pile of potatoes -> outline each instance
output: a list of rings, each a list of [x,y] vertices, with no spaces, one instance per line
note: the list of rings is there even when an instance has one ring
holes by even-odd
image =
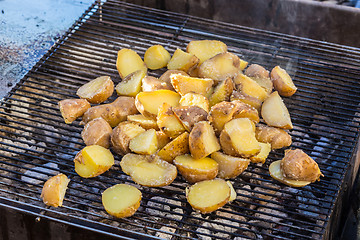
[[[289,97],[295,93],[297,89],[288,73],[279,66],[275,66],[270,72],[260,65],[248,63],[237,56],[227,51],[227,46],[222,42],[214,40],[190,41],[185,51],[177,49],[172,56],[162,45],[153,45],[145,51],[144,60],[132,49],[121,49],[118,53],[116,66],[122,81],[115,86],[109,76],[99,77],[80,87],[77,92],[79,99],[67,99],[59,102],[59,107],[65,122],[69,124],[80,116],[85,125],[81,135],[87,146],[78,153],[74,159],[75,170],[81,177],[88,178],[95,177],[110,169],[114,162],[112,152],[123,156],[120,164],[123,172],[129,175],[135,183],[150,187],[159,187],[171,184],[179,173],[188,182],[193,185],[186,189],[186,196],[189,203],[194,209],[204,213],[212,212],[237,197],[230,182],[225,180],[235,178],[245,170],[250,163],[264,163],[270,151],[290,146],[292,142],[291,137],[286,131],[293,128],[290,116],[281,96]],[[299,149],[287,151],[285,159],[269,166],[271,177],[291,186],[304,186],[319,179],[321,173],[317,163]],[[106,190],[103,194],[103,205],[108,213],[117,217],[127,217],[133,215],[140,204],[142,194],[133,186],[118,184]],[[148,69],[155,70],[165,67],[168,69],[158,78],[148,75]],[[101,104],[113,94],[114,89],[119,97],[111,103]]]

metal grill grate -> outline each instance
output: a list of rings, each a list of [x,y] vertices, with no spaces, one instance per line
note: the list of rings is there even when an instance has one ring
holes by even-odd
[[[8,95],[0,104],[0,205],[83,228],[122,238],[165,238],[178,239],[197,238],[240,239],[244,238],[265,239],[269,238],[284,239],[319,239],[323,238],[340,192],[358,141],[359,124],[360,56],[359,49],[326,43],[167,12],[110,0],[105,3],[94,3]],[[178,48],[185,49],[188,42],[194,39],[218,39],[229,45],[229,51],[252,63],[258,63],[269,69],[276,65],[280,65],[288,70],[299,90],[293,97],[285,100],[292,117],[294,128],[291,132],[294,147],[302,149],[317,161],[325,177],[321,181],[299,189],[287,187],[273,180],[268,173],[268,166],[271,161],[282,158],[283,151],[272,152],[265,165],[251,165],[243,174],[232,182],[239,196],[234,202],[211,214],[203,215],[192,211],[185,198],[185,188],[188,184],[179,177],[170,186],[159,188],[140,187],[143,197],[140,209],[134,216],[127,219],[115,219],[106,214],[101,204],[101,192],[116,183],[133,183],[129,177],[122,173],[118,163],[108,172],[93,179],[83,179],[75,174],[72,159],[84,145],[80,137],[81,127],[78,120],[69,126],[64,123],[56,104],[59,100],[76,97],[75,93],[79,86],[101,75],[109,75],[116,83],[120,81],[115,65],[118,49],[131,48],[142,56],[148,47],[155,44],[162,44],[171,54]],[[63,207],[57,209],[45,206],[40,199],[42,184],[55,173],[51,171],[63,172],[71,179]],[[152,71],[151,75],[158,76],[164,71]]]

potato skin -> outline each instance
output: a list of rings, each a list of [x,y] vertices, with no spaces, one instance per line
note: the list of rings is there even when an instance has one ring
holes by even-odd
[[[58,102],[58,105],[62,116],[66,124],[70,124],[77,119],[77,118],[82,116],[91,106],[89,102],[85,99],[66,99]]]
[[[77,91],[77,95],[81,98],[85,98],[88,102],[93,103],[95,104],[104,102],[106,100],[113,94],[114,90],[114,84],[110,77],[108,76],[101,76],[87,83],[80,87]],[[89,92],[89,87],[92,83],[98,81],[102,82],[101,86],[99,88],[93,89]]]
[[[216,135],[219,136],[225,124],[232,119],[237,109],[235,103],[231,102],[227,102],[223,101],[223,102],[218,103],[211,107],[208,117],[208,121],[211,123],[214,128]]]
[[[44,185],[42,190],[41,197],[46,205],[55,207],[62,206],[63,201],[65,192],[68,184],[70,181],[67,177],[67,176],[61,173],[57,175],[52,177],[46,181]]]
[[[290,135],[285,131],[281,129],[264,125],[259,125],[256,127],[255,134],[256,138],[259,142],[270,143],[272,149],[279,149],[290,146],[292,143],[292,139]]]
[[[274,87],[279,93],[282,96],[289,97],[293,95],[297,90],[297,89],[288,73],[283,69],[279,66],[277,66],[272,69],[271,74],[271,79],[273,83]]]
[[[86,145],[99,145],[109,149],[110,146],[110,137],[113,131],[111,127],[107,121],[100,117],[92,120],[86,124],[81,134],[83,140]]]
[[[235,178],[240,175],[240,174],[246,170],[250,162],[250,160],[248,159],[235,157],[228,155],[225,154],[221,152],[215,152],[211,154],[211,158],[215,160],[218,164],[219,167],[219,171],[217,177],[224,179],[228,179]]]
[[[220,145],[213,129],[209,123],[205,121],[202,121],[195,124],[189,136],[189,144],[190,152],[192,156],[194,159],[198,159],[203,158],[216,151],[220,150]]]
[[[186,154],[189,152],[189,134],[188,132],[184,132],[176,138],[174,139],[163,147],[157,154],[160,158],[170,163],[172,163],[174,159],[178,156]]]
[[[197,106],[179,106],[177,107],[172,109],[175,115],[180,121],[184,127],[187,131],[191,131],[193,127],[197,122],[204,121],[207,119],[207,112],[203,109]]]
[[[164,82],[169,86],[169,90],[171,90],[175,91],[171,83],[170,75],[173,74],[181,74],[185,76],[190,76],[187,73],[181,70],[167,70],[166,72],[162,74],[159,78],[160,81]]]
[[[136,123],[126,121],[121,123],[118,126],[113,129],[111,136],[111,142],[112,148],[117,154],[124,155],[131,152],[129,148],[129,144],[131,139],[135,137],[139,134],[146,131],[141,126]]]
[[[250,65],[249,65],[245,72],[245,76],[246,75],[249,77],[254,77],[269,78],[269,71],[268,71],[263,67],[260,65],[256,64],[252,64]]]

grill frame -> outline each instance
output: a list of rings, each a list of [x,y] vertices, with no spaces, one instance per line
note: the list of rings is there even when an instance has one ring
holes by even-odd
[[[165,42],[164,47],[173,52],[175,49],[174,45],[184,49],[186,42],[191,39],[212,38],[222,40],[228,44],[230,51],[235,52],[239,55],[246,55],[250,56],[255,53],[259,55],[253,55],[253,58],[245,58],[252,63],[260,63],[269,69],[269,61],[275,61],[283,63],[288,61],[296,67],[290,67],[290,75],[294,75],[296,69],[296,74],[294,80],[299,88],[299,99],[284,99],[295,122],[295,130],[290,133],[295,137],[295,142],[299,144],[304,144],[303,149],[307,151],[313,150],[307,146],[306,140],[313,141],[320,137],[329,137],[333,134],[344,137],[344,142],[336,145],[348,149],[346,157],[337,152],[330,155],[340,158],[336,161],[344,165],[340,167],[326,171],[332,174],[341,174],[341,177],[337,179],[329,179],[335,181],[335,187],[332,186],[333,183],[323,179],[320,183],[316,183],[312,185],[329,191],[335,194],[338,198],[331,201],[326,200],[331,206],[326,207],[328,216],[322,212],[320,213],[325,216],[321,221],[328,223],[330,214],[334,211],[335,206],[335,201],[340,201],[341,195],[344,188],[339,186],[344,185],[344,181],[350,173],[348,169],[353,161],[359,136],[358,132],[360,119],[355,116],[358,111],[359,96],[356,101],[351,102],[348,98],[356,98],[356,89],[360,88],[356,83],[356,77],[360,75],[359,70],[355,69],[360,63],[359,49],[355,48],[320,42],[304,38],[294,37],[283,34],[281,34],[223,23],[180,14],[176,14],[130,4],[109,1],[103,4],[101,3],[94,3],[54,45],[4,99],[1,103],[0,108],[0,122],[1,126],[7,126],[2,121],[11,122],[9,118],[14,117],[21,119],[14,123],[20,125],[15,134],[10,131],[2,129],[0,137],[7,138],[2,134],[11,134],[14,136],[20,137],[22,133],[27,132],[38,138],[34,140],[41,142],[42,137],[48,137],[52,139],[62,140],[63,139],[53,135],[58,133],[55,129],[56,125],[51,121],[59,121],[59,113],[54,117],[51,111],[57,111],[54,102],[61,100],[60,96],[64,96],[64,98],[75,97],[74,90],[74,85],[78,86],[96,77],[92,70],[87,72],[82,70],[80,60],[82,60],[87,64],[92,64],[101,74],[111,72],[110,76],[114,79],[119,80],[114,65],[114,57],[116,57],[116,50],[127,45],[138,52],[143,56],[145,48],[150,44],[152,39],[159,41]],[[25,213],[83,228],[112,236],[127,236],[139,238],[154,237],[150,235],[137,232],[131,230],[115,228],[109,225],[97,223],[91,220],[82,218],[78,219],[76,216],[66,217],[68,214],[43,206],[39,200],[34,197],[30,197],[32,201],[39,202],[39,205],[18,201],[4,197],[5,189],[0,189],[0,206],[12,209],[16,209]],[[17,144],[30,144],[28,148],[17,145],[2,142],[0,149],[0,163],[4,164],[10,168],[19,166],[4,160],[18,161],[25,166],[20,167],[20,170],[33,169],[25,164],[36,166],[41,166],[40,162],[31,164],[26,158],[33,157],[40,161],[47,161],[60,164],[59,162],[50,158],[56,156],[52,153],[44,153],[42,157],[36,156],[37,152],[30,149],[30,145],[42,149],[51,151],[53,149],[47,145],[54,146],[58,145],[49,141],[43,146],[38,143],[30,143],[28,138],[22,139],[16,139]],[[335,94],[335,100],[339,99],[349,102],[340,105],[341,115],[332,116],[338,112],[331,109],[324,109],[323,117],[334,117],[328,120],[317,119],[306,115],[307,114],[313,114],[318,111],[317,105],[311,102],[317,99],[316,94],[317,87],[322,87],[328,93],[334,93],[334,89],[326,86],[327,84],[338,87],[338,91],[344,91],[348,89],[348,85],[343,85],[335,80],[332,72],[337,73],[336,77],[350,79],[354,89],[351,94],[344,97]],[[211,219],[216,214],[212,214],[208,216],[193,216],[190,208],[184,200],[182,192],[182,197],[180,201],[183,212],[181,220],[175,220],[170,217],[161,217],[161,219],[180,224],[180,227],[173,227],[175,230],[174,238],[181,238],[185,236],[180,234],[184,231],[183,226],[187,224],[185,221],[189,219],[199,225],[203,221],[210,223],[216,223],[218,219],[222,219],[229,220],[228,217],[220,216],[216,216],[215,220]],[[269,203],[278,204],[273,200],[268,200],[263,196],[269,196],[273,197],[277,195],[263,192],[264,189],[273,191],[274,190],[270,185],[261,186],[252,182],[247,183],[254,188],[245,192],[244,197],[249,197],[246,193],[257,194],[259,196],[253,196],[249,198]],[[28,110],[32,108],[22,106],[21,104],[30,104],[36,108],[31,114],[37,119],[41,114],[46,114],[47,125],[54,127],[46,130],[42,133],[37,132],[37,130],[42,131],[44,127],[31,125],[26,126],[26,120],[37,123],[41,121],[32,121],[20,115],[23,113],[29,116]],[[62,124],[61,128],[67,131],[66,137],[71,137],[73,132],[78,134],[75,139],[71,139],[67,142],[76,146],[59,145],[65,149],[57,150],[56,151],[66,155],[66,149],[72,150],[78,150],[76,138],[79,141],[79,132],[81,128],[78,124],[71,126],[65,126]],[[268,160],[264,167],[250,167],[249,172],[256,175],[252,180],[282,186],[273,181],[264,173],[269,162]],[[95,60],[89,58],[89,54],[90,50],[86,49],[81,45],[81,41],[88,42],[96,42],[97,46],[105,45],[107,48],[102,52],[94,50],[97,54]],[[60,77],[60,81],[48,82],[58,86],[63,86],[60,92],[54,86],[48,94],[38,93],[32,91],[44,91],[44,87],[51,87],[42,83],[42,80],[52,76]],[[312,121],[317,120],[316,125],[325,128],[330,126],[343,132],[337,133],[324,129],[317,133],[317,128],[313,126],[305,126],[310,121],[302,119],[304,111],[295,109],[295,107],[300,107],[300,109],[309,109],[312,111],[306,111],[304,116]],[[134,225],[134,221],[144,221],[144,225],[153,223],[147,219],[141,219],[146,211],[142,209],[141,217],[135,216],[129,219],[119,220],[119,222],[130,225]],[[176,190],[169,190],[165,187],[163,191],[156,189],[161,193],[165,193],[168,191],[181,195],[180,189],[184,189],[184,181],[178,178],[177,182],[174,184]],[[352,115],[354,119],[348,127],[356,129],[354,131],[344,130],[339,125],[339,121],[348,120]],[[63,167],[62,172],[75,178],[74,172],[70,163],[66,162],[61,165]],[[65,209],[69,211],[78,211],[82,209],[76,209],[66,204],[74,204],[74,200],[65,197]],[[245,207],[234,204],[233,210],[249,211],[254,214],[260,212],[257,210],[250,210]],[[1,151],[10,152],[12,151],[25,158],[21,159],[6,156]],[[118,29],[128,34],[125,39],[115,36],[113,32]],[[330,224],[324,224],[321,228],[320,232],[323,238],[327,238],[327,229]],[[146,189],[144,192],[150,196],[145,200],[148,201],[159,194],[152,193],[152,190]],[[20,176],[23,174],[10,169],[4,169],[2,164],[0,170]],[[160,231],[155,227],[143,226],[150,234]],[[238,220],[234,222],[248,226],[258,226],[258,224],[251,223],[247,223],[243,220]],[[41,187],[41,185],[36,185],[36,190],[18,189],[22,191],[29,191],[36,195]],[[152,209],[177,215],[172,211],[153,206]],[[106,4],[117,7],[120,12],[118,13],[113,10],[105,9]],[[327,102],[331,103],[331,97],[323,96],[324,106],[329,107]],[[137,37],[135,33],[140,33],[147,38],[145,41],[136,40]],[[281,152],[277,151],[271,155],[271,160],[282,156]],[[316,136],[305,137],[305,141],[301,139],[300,138],[309,131],[313,131],[312,135]],[[334,59],[332,65],[329,62],[330,57],[337,53],[338,50],[339,57]],[[110,14],[117,15],[116,21],[107,21],[107,16],[113,16]],[[259,208],[262,204],[241,200],[244,202]],[[16,192],[11,193],[20,198],[28,198],[24,194]],[[315,151],[315,153],[322,153],[327,150],[335,150],[331,147],[325,147],[325,149]],[[237,231],[245,230],[251,232],[255,231],[247,230],[242,226],[231,228]],[[150,20],[150,17],[144,17],[141,15],[159,18],[147,24],[144,20]],[[251,46],[250,48],[241,49],[234,47],[234,45]],[[115,179],[130,182],[122,173],[121,177]],[[60,64],[55,61],[63,59],[61,56],[65,56],[67,61]],[[271,233],[265,233],[264,236],[282,238]],[[285,194],[293,194],[288,190],[282,189],[278,191]],[[320,194],[319,190],[311,188],[309,191],[315,194]],[[317,225],[312,223],[307,223],[303,220],[303,224],[312,226],[316,229]],[[339,64],[340,71],[331,69],[335,64]],[[0,185],[11,188],[10,184],[1,181]],[[280,226],[291,228],[298,228],[287,224],[280,224]],[[5,176],[14,181],[20,181],[16,177]],[[294,215],[302,215],[288,210],[282,210]],[[100,66],[93,65],[99,59],[102,61]],[[177,207],[174,203],[165,203],[170,207]],[[324,195],[330,200],[333,195],[329,193]],[[14,147],[15,150],[4,149],[4,146]],[[294,237],[302,237],[302,235],[297,233],[292,233]],[[43,109],[41,104],[50,105],[48,108]],[[126,25],[125,20],[130,20],[132,24]],[[167,199],[178,200],[173,195]],[[227,209],[220,211],[222,212],[233,213]],[[294,55],[298,57],[296,61],[290,57]],[[32,127],[31,133],[24,127]],[[329,163],[325,163],[320,166],[329,167]],[[308,231],[314,234],[319,233],[315,230]],[[104,37],[100,34],[103,32],[109,34]],[[297,200],[298,203],[307,203],[303,200]],[[193,228],[189,233],[194,238]],[[206,227],[202,229],[208,229],[213,230],[213,227]],[[74,190],[70,183],[70,192]],[[316,203],[312,203],[308,206],[316,206]],[[276,210],[278,208],[273,206],[269,208]],[[226,234],[227,230],[218,230]],[[161,73],[158,71],[154,71],[155,75]],[[121,11],[125,9],[132,11],[129,12]],[[263,230],[268,230],[268,227],[262,227]],[[25,153],[19,152],[21,150],[28,151]],[[45,181],[44,177],[37,180]],[[135,20],[128,18],[136,16]],[[65,70],[67,67],[72,69],[69,71]],[[22,97],[24,97],[31,100],[23,100]],[[114,170],[119,172],[119,166]],[[59,158],[65,161],[69,159],[64,158]],[[100,211],[98,204],[95,208]],[[221,224],[226,227],[229,223]],[[83,35],[88,37],[83,39],[81,38]],[[257,168],[263,172],[256,172]],[[88,189],[84,193],[91,193]],[[278,218],[285,218],[274,214]],[[110,185],[108,178],[106,184]],[[205,24],[208,29],[203,29]],[[97,37],[102,40],[97,42]],[[327,142],[323,139],[320,143]],[[302,210],[307,210],[306,205]],[[151,37],[151,34],[159,34]],[[211,234],[209,235],[214,237],[217,235]],[[73,73],[76,69],[81,70]],[[246,212],[243,216],[248,217]],[[69,42],[74,44],[68,46]],[[256,187],[260,187],[260,189],[255,190]],[[305,70],[312,70],[310,73]],[[41,101],[38,104],[39,96]],[[94,47],[87,45],[91,49]],[[86,185],[92,186],[88,182]],[[153,198],[152,202],[157,202]],[[159,199],[157,203],[162,203]],[[352,136],[347,135],[351,132]],[[76,62],[76,65],[70,65]],[[79,184],[78,180],[74,182]],[[130,40],[133,45],[129,44]],[[164,19],[170,20],[166,22]],[[7,140],[15,140],[11,138]],[[344,71],[347,71],[345,76]],[[264,220],[260,217],[259,220]],[[303,52],[304,49],[308,51]],[[350,109],[354,107],[355,110]],[[250,219],[257,219],[252,217]],[[51,110],[50,112],[45,110]],[[352,114],[347,112],[353,112]],[[167,226],[165,222],[164,226]],[[316,213],[316,211],[311,212]],[[209,219],[203,220],[205,218]]]

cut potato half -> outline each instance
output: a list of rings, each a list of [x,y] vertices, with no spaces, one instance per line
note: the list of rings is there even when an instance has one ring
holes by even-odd
[[[271,176],[271,177],[280,182],[292,187],[302,187],[307,185],[311,183],[311,181],[309,181],[295,180],[284,177],[283,172],[281,168],[281,160],[279,160],[271,163],[269,167],[269,172]]]
[[[113,93],[114,89],[114,84],[110,77],[108,76],[101,76],[85,84],[78,89],[76,94],[81,98],[86,99],[88,102],[96,104],[97,103],[101,103],[108,99]]]
[[[242,93],[253,97],[259,99],[257,100],[264,101],[268,96],[268,95],[264,88],[261,87],[257,82],[243,74],[238,74],[233,80],[236,85],[238,90],[242,92]]]
[[[158,143],[156,131],[155,129],[150,129],[146,131],[139,134],[135,137],[130,140],[129,145],[129,149],[136,153],[141,154],[145,154],[149,155],[153,154],[157,151],[158,147]]]
[[[163,147],[157,154],[160,158],[168,162],[172,163],[174,159],[178,156],[186,154],[189,152],[189,132],[185,132],[181,134],[181,135],[174,139]]]
[[[254,163],[265,163],[266,160],[271,150],[271,144],[269,143],[265,143],[259,142],[261,148],[260,152],[256,155],[252,157],[250,157],[251,162]]]
[[[200,159],[205,157],[216,151],[220,150],[220,145],[213,129],[211,125],[206,121],[202,121],[195,124],[189,136],[189,145],[191,156],[196,159]]]
[[[142,70],[143,72],[147,72],[147,68],[145,64],[139,55],[134,51],[130,49],[122,48],[124,49],[119,50],[118,52],[116,64],[117,69],[121,78],[123,79],[130,74],[138,70]]]
[[[46,205],[55,207],[62,206],[67,186],[70,181],[67,177],[67,176],[61,173],[57,175],[52,177],[46,181],[44,185],[42,190],[41,197],[43,201]]]
[[[279,66],[277,66],[272,69],[271,74],[271,79],[274,85],[275,90],[277,90],[281,96],[289,97],[293,95],[296,92],[297,88],[293,82],[292,79],[288,73],[283,69]]]
[[[216,152],[211,154],[211,158],[217,162],[219,167],[219,171],[217,177],[224,179],[236,178],[238,176],[247,169],[248,165],[249,165],[250,161],[249,159],[234,157],[220,152]]]
[[[185,128],[181,122],[176,116],[173,111],[171,106],[167,103],[163,103],[159,108],[158,111],[157,120],[157,124],[161,131],[163,131],[167,136],[171,138],[175,138],[184,132],[185,132]]]
[[[166,67],[171,57],[169,52],[161,45],[153,45],[147,49],[144,55],[144,61],[147,67],[152,70],[160,69],[161,68]]]
[[[167,68],[170,70],[180,70],[188,73],[189,72],[197,66],[199,62],[199,59],[193,54],[185,52],[180,49],[176,49],[176,50],[173,55],[169,62],[168,61]]]
[[[175,90],[182,96],[190,92],[196,93],[205,96],[210,90],[211,89],[214,82],[212,79],[206,78],[197,78],[193,77],[185,76],[181,74],[173,74],[171,75],[170,76],[171,82]]]
[[[233,82],[231,78],[226,78],[226,79],[218,84],[215,88],[213,93],[209,99],[209,101],[210,107],[220,102],[225,101],[229,101],[234,88],[234,86]]]
[[[146,76],[146,72],[142,70],[138,70],[128,75],[117,85],[115,89],[118,95],[121,96],[127,96],[134,97],[141,91],[142,87],[142,79]]]

